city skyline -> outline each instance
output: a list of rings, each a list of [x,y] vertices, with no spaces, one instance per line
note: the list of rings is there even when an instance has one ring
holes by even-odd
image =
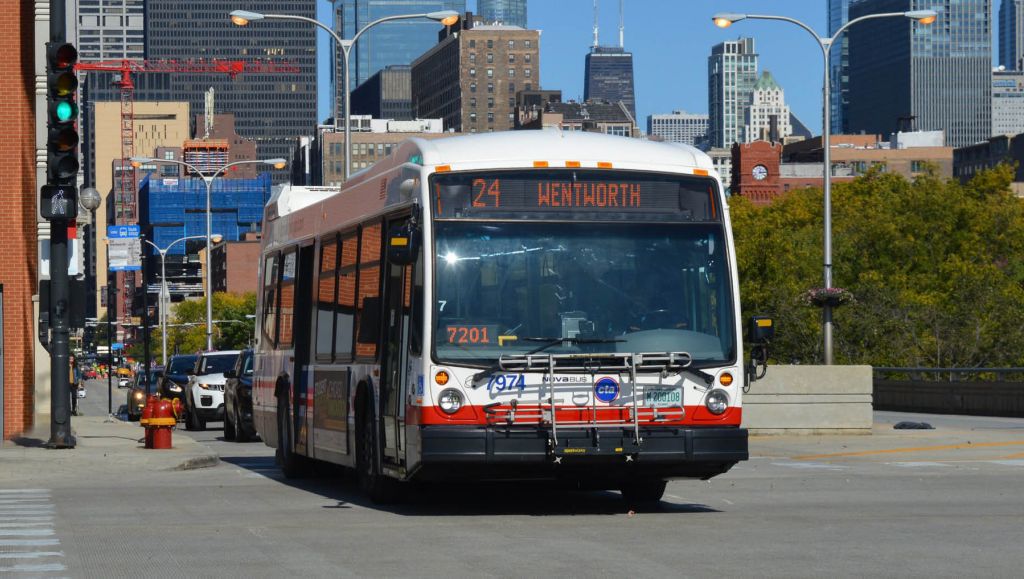
[[[828,5],[824,1],[811,8],[806,0],[778,0],[767,7],[759,0],[689,0],[684,3],[671,0],[627,0],[625,4],[625,50],[633,52],[637,119],[682,109],[693,113],[707,113],[707,59],[713,45],[740,37],[755,37],[762,68],[767,68],[786,91],[786,100],[793,113],[817,135],[821,129],[821,55],[812,38],[784,23],[746,21],[724,30],[712,26],[711,15],[720,11],[767,13],[794,17],[808,24],[822,37],[828,34]],[[557,2],[529,2],[529,27],[541,30],[541,88],[561,90],[565,99],[582,99],[584,92],[584,58],[593,41],[592,0],[561,0]],[[318,118],[322,121],[331,114],[329,83],[330,49],[325,32],[318,39],[319,68],[321,76],[318,103]],[[603,44],[618,44],[618,7],[606,1],[600,13],[600,39]],[[331,23],[330,1],[318,0],[318,18]],[[997,0],[993,0],[993,46],[998,46]],[[476,12],[477,0],[466,0],[467,10]],[[997,54],[992,54],[993,66],[997,61]],[[651,13],[661,14],[658,18],[650,18]]]

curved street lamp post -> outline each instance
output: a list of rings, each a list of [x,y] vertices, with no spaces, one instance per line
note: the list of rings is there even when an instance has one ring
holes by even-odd
[[[223,175],[226,170],[232,167],[247,164],[257,164],[270,165],[277,169],[283,169],[287,163],[286,159],[280,158],[261,160],[245,160],[229,163],[219,168],[212,174],[208,175],[193,165],[183,161],[171,159],[159,159],[148,157],[131,157],[132,166],[137,168],[143,164],[173,164],[186,167],[201,177],[206,187],[206,273],[206,351],[213,351],[212,335],[212,298],[213,294],[212,281],[212,261],[211,257],[212,241],[212,218],[211,201],[213,182],[219,177]]]
[[[824,228],[824,282],[826,290],[832,288],[832,234],[831,211],[830,99],[830,52],[835,41],[848,29],[853,25],[867,20],[894,17],[901,17],[915,20],[921,24],[928,25],[934,23],[937,18],[937,12],[930,10],[915,10],[913,11],[870,14],[851,20],[842,26],[830,37],[821,37],[810,27],[801,21],[784,16],[747,14],[726,12],[716,13],[712,18],[713,23],[720,28],[726,28],[739,21],[747,19],[776,20],[792,23],[807,31],[817,42],[822,51],[824,59],[823,104],[823,129],[822,134],[823,166]],[[833,364],[833,338],[832,305],[826,301],[823,307],[823,340],[824,362],[827,366]]]
[[[328,32],[337,45],[342,49],[344,62],[343,89],[345,97],[344,110],[344,128],[345,150],[344,179],[347,181],[351,173],[350,97],[350,76],[349,55],[352,47],[361,35],[369,29],[378,24],[389,21],[424,18],[437,21],[446,26],[454,25],[459,19],[458,12],[450,10],[425,13],[387,16],[371,22],[362,28],[349,40],[344,39],[328,25],[313,19],[297,15],[279,14],[266,14],[243,10],[235,10],[230,13],[230,18],[233,23],[239,26],[245,26],[252,22],[267,19],[292,20],[310,23]],[[335,134],[337,132],[337,109],[333,113]]]

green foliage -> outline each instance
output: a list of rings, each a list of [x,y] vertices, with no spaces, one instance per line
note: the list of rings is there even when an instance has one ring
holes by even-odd
[[[253,339],[255,327],[255,319],[246,316],[254,316],[256,308],[256,293],[235,294],[219,292],[214,294],[212,307],[214,324],[213,328],[214,348],[220,350],[241,349],[249,346]],[[206,303],[205,299],[183,301],[174,306],[168,321],[168,352],[194,352],[206,349]],[[152,349],[159,354],[161,343],[161,336],[158,329],[154,334]]]
[[[910,182],[895,174],[873,171],[853,182],[833,185],[833,285],[849,289],[857,300],[852,304],[834,309],[836,362],[885,366],[1019,366],[1024,364],[1024,327],[1016,317],[1024,298],[1024,201],[1008,192],[1013,176],[1012,167],[1002,166],[982,173],[966,184],[939,178],[931,171]],[[818,363],[821,359],[821,310],[806,305],[806,291],[823,286],[823,201],[820,189],[793,190],[767,207],[756,207],[741,197],[730,201],[740,271],[744,316],[761,313],[775,316],[777,332],[772,354],[781,362]]]

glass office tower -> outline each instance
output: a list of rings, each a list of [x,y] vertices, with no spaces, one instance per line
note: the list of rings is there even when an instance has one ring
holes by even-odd
[[[477,14],[483,18],[486,23],[499,22],[506,25],[518,26],[523,28],[527,28],[527,0],[477,0]]]

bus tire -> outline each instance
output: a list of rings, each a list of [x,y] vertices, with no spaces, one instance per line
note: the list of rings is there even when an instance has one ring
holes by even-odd
[[[371,406],[369,402],[369,394],[364,389],[357,407],[357,441],[356,467],[358,484],[362,492],[376,504],[387,504],[395,501],[396,496],[394,483],[380,473],[377,458],[378,449],[377,445],[376,424]]]
[[[662,479],[640,479],[642,480],[633,481],[624,485],[620,489],[624,500],[631,505],[639,505],[652,506],[658,504],[661,500],[667,487],[667,481]]]
[[[279,401],[277,414],[278,436],[278,445],[276,455],[276,460],[286,478],[293,479],[307,477],[310,471],[310,466],[307,459],[293,452],[293,444],[290,423],[290,415],[287,401]]]

